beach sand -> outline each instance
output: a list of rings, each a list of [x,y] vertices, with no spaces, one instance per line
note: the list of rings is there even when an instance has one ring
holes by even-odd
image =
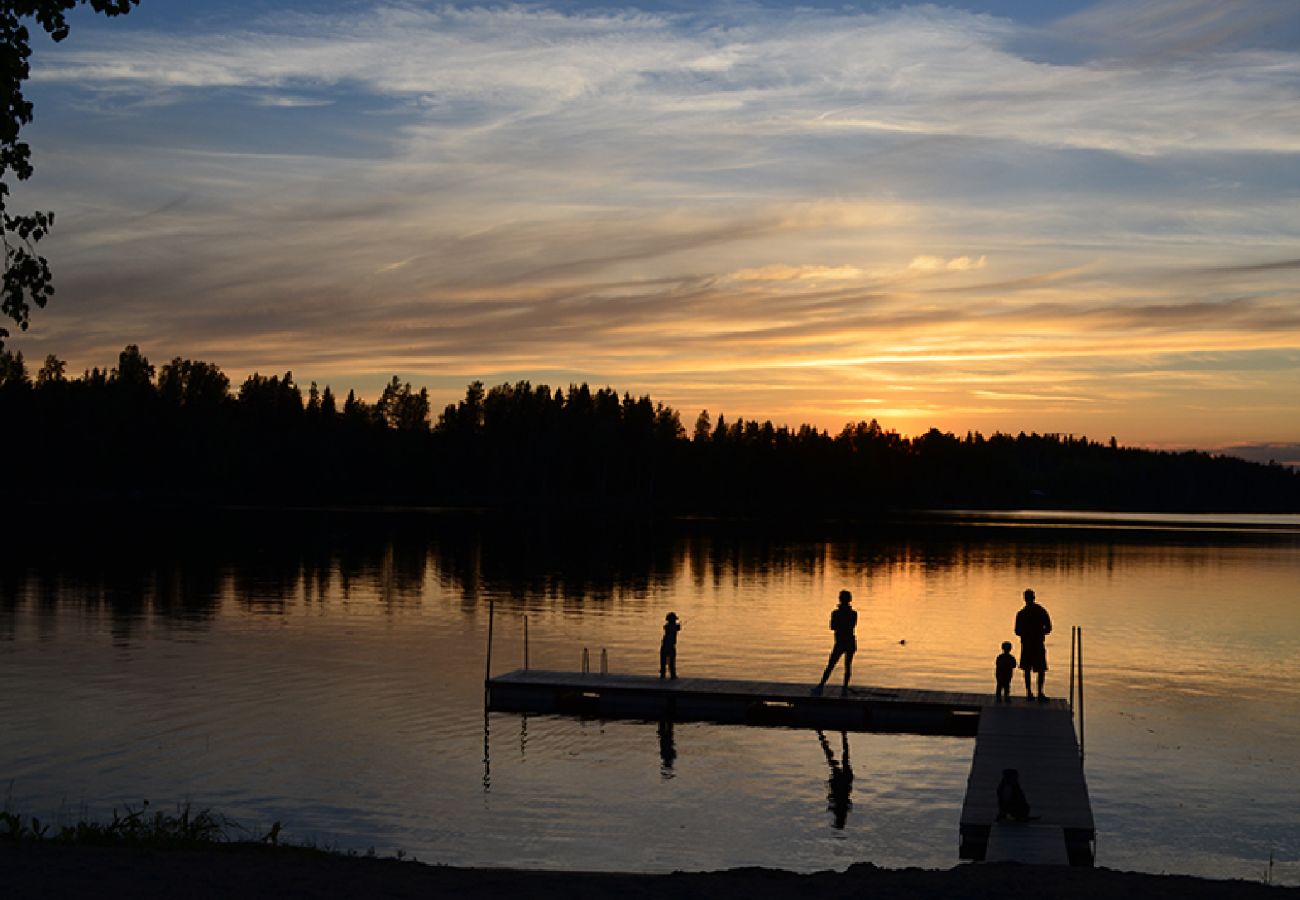
[[[960,865],[950,870],[882,869],[865,863],[844,871],[801,874],[754,868],[716,872],[655,875],[459,868],[385,859],[350,857],[316,851],[246,845],[222,845],[196,850],[147,850],[128,848],[84,847],[44,844],[0,845],[0,890],[6,898],[116,897],[146,900],[153,898],[345,898],[509,897],[513,900],[576,900],[611,897],[627,900],[650,898],[774,900],[787,897],[809,900],[868,897],[872,900],[1044,900],[1125,900],[1224,900],[1228,898],[1300,900],[1300,887],[1268,887],[1260,883],[1120,872],[1105,869],[989,864]]]

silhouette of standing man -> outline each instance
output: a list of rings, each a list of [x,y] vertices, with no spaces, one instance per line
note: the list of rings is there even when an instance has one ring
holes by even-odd
[[[847,694],[853,658],[856,652],[855,628],[858,616],[857,612],[851,607],[852,595],[848,590],[842,590],[839,594],[839,605],[831,614],[829,627],[835,633],[835,642],[826,667],[818,685],[812,692],[814,696],[820,696],[833,669],[842,655],[844,659],[844,676],[842,693]]]
[[[1027,588],[1024,592],[1024,606],[1017,614],[1015,620],[1015,634],[1021,638],[1020,667],[1024,673],[1027,699],[1035,699],[1031,687],[1031,672],[1037,672],[1038,700],[1047,700],[1043,688],[1047,667],[1045,639],[1053,629],[1047,610],[1035,602],[1035,592]]]

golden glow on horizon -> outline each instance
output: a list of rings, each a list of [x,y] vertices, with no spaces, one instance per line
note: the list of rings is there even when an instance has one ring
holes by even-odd
[[[33,362],[55,353],[74,371],[111,365],[122,345],[136,342],[156,364],[178,355],[215,362],[237,383],[256,369],[374,397],[392,374],[431,390],[435,407],[459,399],[467,382],[593,383],[655,398],[692,419],[698,410],[837,429],[848,419],[877,417],[885,427],[1113,433],[1132,443],[1300,442],[1300,216],[1292,194],[1296,50],[1247,41],[1236,13],[1205,15],[1173,67],[1162,37],[1144,49],[1117,3],[1091,10],[1089,27],[1113,30],[1110,43],[1079,39],[1074,25],[908,3],[876,11],[816,10],[796,18],[751,9],[742,29],[707,12],[688,20],[647,9],[626,16],[542,7],[406,10],[395,16],[266,15],[293,36],[290,47],[177,20],[175,33],[140,31],[132,19],[39,53],[33,83],[41,88],[41,173],[22,198],[78,224],[49,238],[61,293],[14,344]],[[257,106],[256,126],[232,127],[227,117],[237,96]],[[127,133],[110,167],[88,164]],[[1062,43],[1052,51],[1033,39],[1047,32]]]

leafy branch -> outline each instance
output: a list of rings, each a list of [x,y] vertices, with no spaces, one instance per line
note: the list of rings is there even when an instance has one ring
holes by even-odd
[[[109,17],[128,13],[140,0],[0,0],[0,106],[4,107],[0,120],[0,238],[4,252],[4,273],[0,299],[0,319],[9,318],[23,330],[28,328],[32,306],[43,308],[54,291],[52,276],[48,261],[36,251],[36,244],[48,234],[54,222],[54,212],[11,213],[7,207],[10,191],[9,177],[23,182],[33,175],[30,146],[20,139],[22,127],[33,120],[33,106],[21,90],[30,73],[31,33],[26,22],[32,19],[56,43],[70,34],[66,14],[77,6],[86,6]],[[0,326],[0,349],[11,332]]]

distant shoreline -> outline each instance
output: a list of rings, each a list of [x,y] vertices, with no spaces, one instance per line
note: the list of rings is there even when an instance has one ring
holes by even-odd
[[[465,868],[342,855],[321,851],[243,844],[218,844],[209,848],[173,850],[73,846],[42,844],[0,844],[0,866],[8,896],[17,898],[89,896],[141,900],[152,898],[317,898],[510,897],[516,900],[568,900],[599,897],[715,899],[724,895],[765,900],[797,896],[802,900],[868,896],[875,900],[974,900],[995,897],[999,900],[1083,900],[1137,898],[1147,900],[1228,900],[1300,897],[1300,888],[1174,875],[1151,875],[1098,868],[1027,866],[1012,864],[968,864],[945,870],[878,868],[866,862],[845,870],[800,874],[774,869],[751,868],[699,873],[644,874]]]
[[[776,519],[812,522],[847,523],[886,521],[945,524],[995,524],[1049,526],[1177,525],[1244,527],[1300,526],[1300,511],[1148,509],[1119,509],[1100,507],[917,507],[873,508],[857,514],[819,510],[802,512],[781,509],[770,514],[751,511],[684,512],[610,503],[531,502],[492,504],[437,504],[368,502],[292,503],[227,501],[205,498],[153,495],[105,496],[14,498],[13,505],[27,513],[111,511],[121,515],[124,501],[130,504],[126,511],[143,513],[188,510],[223,514],[276,513],[289,515],[370,514],[422,515],[426,516],[599,518],[630,517],[687,523],[726,523],[765,522]]]
[[[146,525],[160,518],[183,515],[191,522],[187,534],[193,535],[195,526],[211,529],[252,517],[347,529],[374,516],[417,529],[438,522],[490,527],[544,523],[584,528],[712,530],[742,531],[749,529],[823,535],[905,529],[930,530],[1069,531],[1082,535],[1182,533],[1191,536],[1283,537],[1300,535],[1300,513],[1254,512],[1210,512],[1060,509],[932,508],[863,511],[859,516],[811,511],[774,511],[768,515],[749,513],[686,514],[611,506],[582,506],[555,504],[496,506],[452,505],[220,503],[178,499],[136,498],[128,503],[102,498],[89,498],[79,501],[63,499],[44,502],[19,499],[12,504],[9,524],[0,526],[0,535],[11,530],[16,538],[42,541],[45,530],[32,527],[38,522],[61,533],[94,532],[98,541],[117,531],[124,520]]]

